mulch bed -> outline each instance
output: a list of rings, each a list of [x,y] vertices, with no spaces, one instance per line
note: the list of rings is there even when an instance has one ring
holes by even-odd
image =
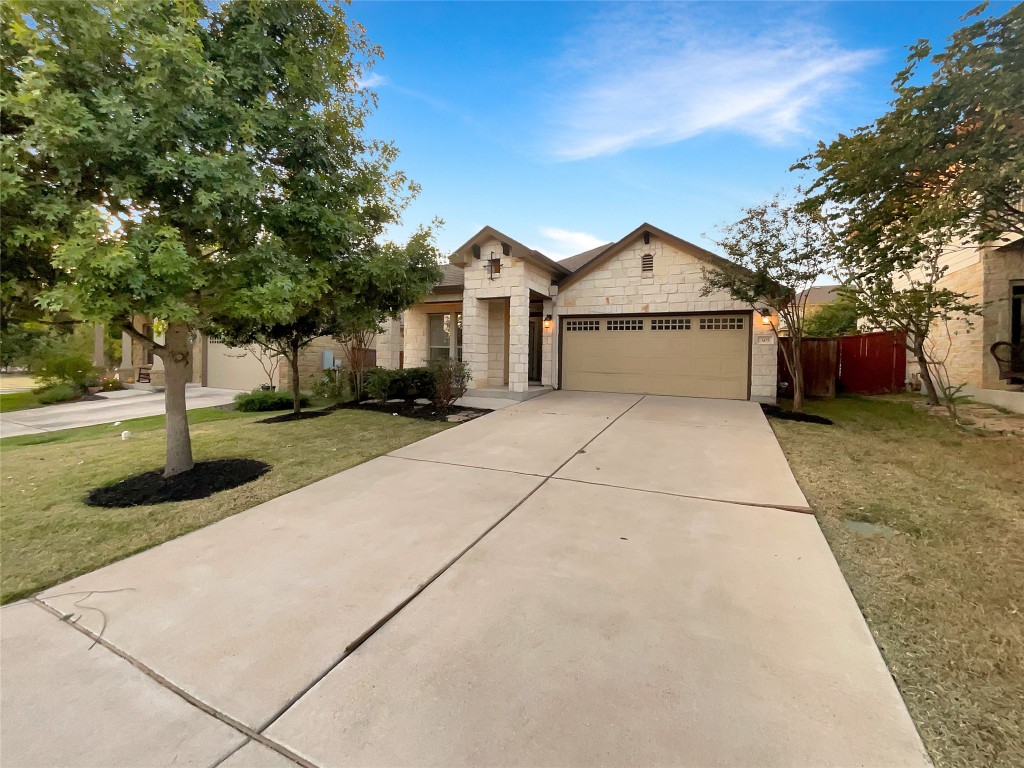
[[[331,409],[350,409],[365,410],[397,415],[409,418],[416,418],[431,421],[467,421],[492,412],[484,409],[460,407],[456,406],[449,410],[447,414],[441,412],[432,404],[420,404],[408,401],[383,403],[373,402],[351,402],[334,405]]]
[[[825,417],[804,413],[797,413],[787,410],[775,405],[765,404],[761,404],[760,406],[765,415],[773,418],[826,425],[834,425],[833,421]]]
[[[86,496],[86,503],[92,506],[120,508],[177,501],[201,499],[218,492],[241,486],[258,478],[270,470],[272,466],[258,460],[237,458],[197,462],[192,470],[165,479],[160,469],[133,476],[114,484],[94,489]]]
[[[255,423],[266,424],[275,424],[315,418],[329,415],[330,410],[310,410],[297,413],[290,412],[286,414],[263,419]]]

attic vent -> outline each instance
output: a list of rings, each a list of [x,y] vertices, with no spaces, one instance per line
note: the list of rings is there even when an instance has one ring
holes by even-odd
[[[654,260],[653,254],[643,254],[641,258],[641,271],[645,273],[649,273],[653,272]]]

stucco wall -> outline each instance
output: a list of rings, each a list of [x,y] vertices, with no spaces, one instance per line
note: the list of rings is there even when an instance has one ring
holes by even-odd
[[[654,237],[646,246],[640,236],[620,253],[577,281],[560,288],[555,303],[556,315],[600,314],[624,314],[654,312],[741,311],[749,312],[752,308],[745,303],[736,301],[723,292],[714,293],[706,297],[700,295],[704,284],[700,267],[707,262]],[[773,334],[754,320],[751,352],[751,398],[759,401],[774,402],[776,395],[777,344]],[[654,256],[653,272],[644,275],[641,271],[641,256],[648,253]],[[553,348],[557,350],[558,322],[553,323]]]

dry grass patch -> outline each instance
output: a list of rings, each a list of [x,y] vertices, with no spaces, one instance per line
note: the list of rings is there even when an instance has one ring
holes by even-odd
[[[272,425],[255,423],[268,414],[241,414],[209,409],[189,412],[196,460],[236,457],[254,458],[272,464],[272,471],[249,484],[199,500],[115,509],[86,506],[84,497],[92,489],[162,465],[164,446],[163,416],[137,420],[118,426],[107,425],[0,441],[0,490],[3,494],[0,521],[0,549],[2,553],[2,602],[19,598],[206,525],[447,428],[445,424],[358,411],[338,411],[322,418]],[[123,428],[133,431],[129,441],[119,439]]]
[[[772,420],[773,427],[894,676],[937,766],[1024,766],[1024,437],[981,435],[958,430],[949,421],[914,408],[909,400],[843,398],[809,404],[808,410],[835,420],[832,427]]]

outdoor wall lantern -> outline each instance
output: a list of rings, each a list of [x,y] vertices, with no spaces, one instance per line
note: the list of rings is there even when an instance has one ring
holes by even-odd
[[[552,314],[548,314],[544,316],[543,323],[543,328],[546,330],[550,330],[552,322]]]
[[[761,323],[764,325],[771,325],[772,323],[771,309],[766,307],[765,307],[758,310],[758,311],[761,316]]]

